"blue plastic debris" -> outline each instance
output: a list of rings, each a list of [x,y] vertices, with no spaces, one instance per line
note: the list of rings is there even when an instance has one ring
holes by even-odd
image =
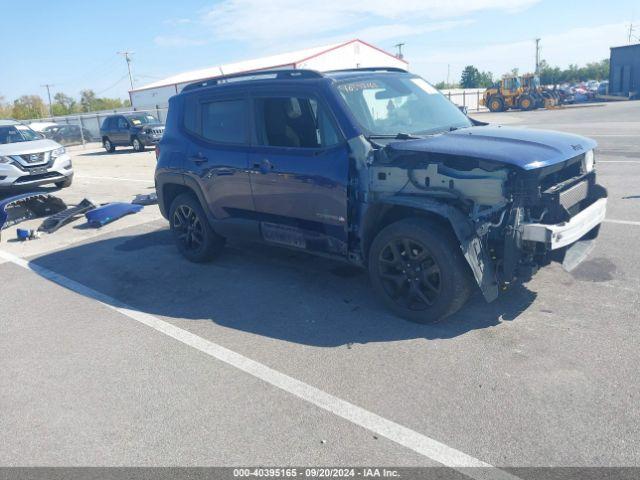
[[[143,206],[127,203],[118,202],[112,203],[93,209],[84,215],[87,219],[89,226],[96,228],[101,227],[126,215],[136,213],[142,210]]]
[[[52,195],[39,192],[30,192],[6,198],[0,201],[0,230],[11,226],[26,220],[42,217],[54,214],[66,209],[66,205],[63,200]]]

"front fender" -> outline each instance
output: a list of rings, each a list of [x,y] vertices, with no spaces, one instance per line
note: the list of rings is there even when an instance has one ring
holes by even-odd
[[[494,265],[486,249],[477,233],[473,223],[466,215],[454,206],[425,197],[412,197],[399,195],[383,199],[381,203],[389,205],[402,206],[434,214],[448,221],[460,243],[461,250],[470,267],[476,281],[481,290],[486,301],[491,302],[497,298],[499,289]]]

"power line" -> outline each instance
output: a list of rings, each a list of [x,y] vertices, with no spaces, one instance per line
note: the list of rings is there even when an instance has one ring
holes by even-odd
[[[117,52],[118,55],[122,55],[125,59],[127,64],[129,78],[130,82],[131,90],[133,90],[133,78],[131,72],[131,60],[130,56],[135,52],[131,51],[125,51],[127,50],[123,51]]]
[[[114,83],[108,87],[95,93],[96,96],[101,94],[109,90],[110,90],[119,84],[124,80],[127,78],[127,74],[126,74],[123,76]]]

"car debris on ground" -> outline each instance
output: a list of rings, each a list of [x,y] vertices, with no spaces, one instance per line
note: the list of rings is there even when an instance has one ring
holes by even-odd
[[[66,209],[67,207],[63,200],[50,194],[38,192],[31,192],[10,197],[0,201],[0,230],[7,228],[27,220],[53,215]]]
[[[131,203],[138,205],[152,205],[158,203],[158,198],[156,192],[149,194],[139,194],[135,196]]]
[[[93,209],[97,208],[97,205],[90,200],[85,198],[76,206],[68,208],[49,217],[44,220],[38,229],[39,232],[52,233],[54,232],[63,226],[73,221],[78,217]]]
[[[88,225],[94,228],[99,228],[120,218],[126,215],[136,213],[143,209],[143,206],[130,203],[114,202],[102,206],[89,211],[85,213]]]

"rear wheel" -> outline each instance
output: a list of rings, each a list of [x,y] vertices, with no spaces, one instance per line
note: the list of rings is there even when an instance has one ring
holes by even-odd
[[[106,151],[110,153],[114,152],[115,150],[115,145],[113,145],[109,138],[105,138],[104,140],[103,138],[103,145]]]
[[[224,238],[216,234],[211,227],[205,213],[196,197],[189,193],[178,195],[171,205],[169,215],[170,227],[179,251],[190,261],[198,263],[206,262],[214,258],[220,251],[224,244]]]
[[[460,309],[467,301],[471,292],[470,274],[460,250],[458,241],[453,234],[441,227],[419,218],[409,218],[394,223],[384,228],[375,238],[369,251],[369,271],[372,284],[376,293],[394,313],[404,318],[417,323],[433,323],[443,319]]]
[[[490,98],[488,103],[488,107],[491,112],[500,112],[504,110],[504,101],[499,97],[493,97],[491,98]]]

